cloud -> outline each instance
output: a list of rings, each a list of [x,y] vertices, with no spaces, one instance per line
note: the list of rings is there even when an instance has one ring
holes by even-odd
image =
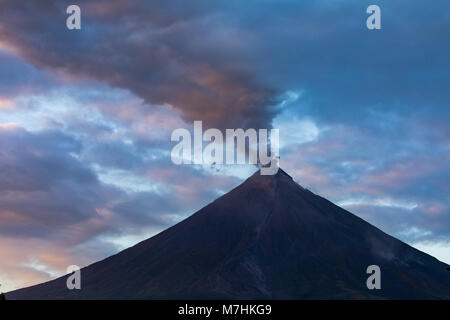
[[[449,64],[446,54],[449,48],[445,16],[446,1],[438,1],[434,7],[423,10],[420,4],[382,3],[383,23],[385,27],[375,33],[364,28],[366,16],[364,5],[357,1],[348,1],[337,4],[318,4],[308,1],[255,2],[259,10],[249,10],[252,4],[233,1],[206,3],[194,0],[187,9],[182,2],[164,4],[148,1],[133,1],[127,4],[122,1],[79,1],[83,14],[82,31],[74,32],[65,29],[65,11],[68,1],[20,2],[9,0],[2,2],[0,40],[14,48],[26,59],[41,68],[48,69],[68,77],[97,79],[116,87],[129,89],[150,104],[167,104],[177,110],[186,121],[203,120],[208,126],[225,127],[269,127],[276,112],[272,106],[278,101],[279,95],[288,90],[302,90],[303,96],[299,110],[328,121],[359,121],[368,107],[381,111],[396,109],[402,113],[413,113],[423,117],[439,112],[447,115],[450,98],[445,86],[449,74],[443,71]]]
[[[188,9],[179,1],[167,5],[150,1],[98,1],[78,1],[84,17],[82,31],[70,31],[65,28],[65,9],[70,2],[56,1],[20,2],[7,0],[2,2],[0,40],[12,47],[26,59],[37,66],[70,78],[97,79],[115,87],[128,89],[151,105],[165,105],[175,109],[186,121],[203,120],[207,126],[268,128],[277,111],[274,107],[284,92],[291,90],[300,90],[304,93],[297,105],[299,114],[307,114],[325,121],[366,123],[365,114],[369,108],[381,112],[395,109],[401,114],[414,114],[429,121],[438,113],[449,116],[447,106],[450,101],[446,88],[448,73],[443,71],[449,64],[446,54],[449,48],[445,16],[446,1],[438,1],[434,7],[423,10],[420,4],[382,3],[383,28],[375,32],[365,29],[366,7],[358,1],[348,1],[337,4],[319,4],[309,1],[261,1],[244,4],[238,1],[192,2]],[[259,10],[250,10],[253,3]]]
[[[33,134],[15,126],[14,129],[0,131],[0,142],[2,149],[0,156],[0,179],[1,183],[0,208],[0,233],[15,236],[27,236],[31,237],[50,236],[54,234],[65,233],[61,230],[73,229],[97,216],[96,209],[107,197],[112,197],[116,191],[100,186],[98,179],[92,171],[71,155],[80,152],[81,145],[74,139],[57,132],[50,131],[37,134]],[[95,230],[80,230],[80,235],[75,232],[70,232],[66,234],[67,241],[77,242],[87,236],[83,233],[95,232]]]
[[[113,253],[122,245],[121,239],[133,234],[139,241],[177,222],[182,218],[200,208],[217,197],[218,193],[228,190],[240,180],[218,175],[209,177],[197,168],[186,170],[170,165],[167,159],[147,159],[134,154],[137,163],[123,171],[126,178],[143,177],[138,182],[153,187],[147,190],[139,190],[139,185],[134,184],[134,189],[129,189],[125,182],[111,184],[103,178],[96,167],[100,163],[102,170],[121,170],[123,164],[99,158],[82,161],[86,140],[81,140],[73,135],[55,130],[28,131],[15,124],[1,124],[0,129],[0,233],[0,271],[3,288],[14,288],[48,280],[63,273],[68,265],[75,264],[83,266]],[[116,149],[122,151],[123,159],[134,159],[123,145],[118,145]],[[102,141],[95,143],[102,151]],[[208,185],[201,183],[206,179],[210,181]],[[112,158],[117,150],[111,151]],[[104,147],[109,148],[107,142]]]
[[[236,28],[226,28],[220,17],[209,12],[200,17],[195,8],[182,12],[162,4],[137,2],[152,13],[144,16],[135,6],[122,5],[117,2],[111,1],[94,4],[85,0],[79,3],[85,13],[83,23],[85,33],[72,33],[60,24],[65,20],[63,3],[59,1],[44,1],[37,3],[21,3],[6,0],[2,5],[0,39],[14,47],[23,57],[37,66],[52,70],[65,76],[97,79],[116,87],[129,89],[149,103],[171,105],[186,121],[203,120],[208,126],[269,127],[272,114],[270,107],[274,98],[274,91],[255,80],[242,64],[235,66],[222,61],[220,57],[226,52],[233,52],[235,45],[242,46],[235,38],[241,36]],[[116,17],[119,11],[121,24],[117,25]],[[201,30],[211,30],[206,36]],[[46,42],[45,50],[40,43]]]
[[[412,243],[434,240],[444,242],[449,241],[450,216],[450,203],[448,197],[449,188],[448,183],[450,168],[447,148],[445,143],[431,142],[429,132],[423,132],[416,127],[414,121],[405,121],[412,130],[404,130],[404,123],[390,124],[390,129],[364,130],[354,126],[344,125],[334,125],[319,129],[318,140],[288,147],[281,151],[281,164],[298,182],[388,232],[407,242]]]
[[[21,95],[32,95],[39,92],[42,93],[48,90],[48,88],[56,83],[56,80],[49,73],[41,72],[16,55],[12,52],[2,50],[0,46],[0,80],[2,84],[0,87],[0,111],[6,111],[16,109],[18,106],[25,107],[15,100]]]

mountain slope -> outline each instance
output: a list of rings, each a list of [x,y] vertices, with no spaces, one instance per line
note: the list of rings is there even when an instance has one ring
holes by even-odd
[[[8,293],[7,299],[210,299],[214,298],[285,299],[357,299],[374,298],[391,299],[450,298],[450,272],[446,271],[447,265],[428,255],[419,251],[388,235],[361,219],[296,184],[281,168],[275,176],[262,176],[257,172],[242,184],[183,221],[151,238],[106,259],[81,269],[82,289],[69,291],[66,287],[66,276],[46,283]],[[366,267],[374,264],[381,267],[381,290],[368,290],[366,286]]]

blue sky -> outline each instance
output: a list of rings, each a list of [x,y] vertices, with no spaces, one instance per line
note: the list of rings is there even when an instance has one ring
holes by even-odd
[[[170,160],[170,133],[177,128],[191,128],[193,120],[202,120],[206,127],[227,128],[278,128],[280,132],[280,165],[300,184],[329,199],[400,239],[450,264],[450,158],[449,101],[450,3],[446,1],[352,1],[189,1],[158,2],[154,1],[76,1],[82,12],[82,30],[69,32],[65,25],[67,1],[5,1],[0,4],[0,244],[0,279],[3,291],[47,280],[60,274],[71,264],[83,266],[118,251],[175,223],[236,186],[256,169],[251,166],[175,166]],[[381,6],[382,30],[371,31],[365,27],[366,9],[371,3]]]

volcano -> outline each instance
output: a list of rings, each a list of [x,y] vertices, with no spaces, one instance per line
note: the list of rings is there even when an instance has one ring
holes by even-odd
[[[257,172],[240,185],[181,222],[156,235],[110,257],[81,269],[82,290],[67,290],[65,276],[45,283],[7,293],[7,299],[450,299],[450,273],[446,270],[449,266],[387,234],[356,216],[295,183],[281,168],[275,176],[264,176]],[[370,264],[379,266],[381,273],[381,289],[368,289],[366,282],[369,275],[365,272]]]

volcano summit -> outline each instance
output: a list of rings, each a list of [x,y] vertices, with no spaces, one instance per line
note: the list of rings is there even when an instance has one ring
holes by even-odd
[[[275,176],[260,175],[258,171],[239,186],[174,226],[117,254],[81,269],[82,290],[68,290],[66,286],[66,276],[38,285],[7,293],[7,299],[450,299],[450,273],[446,270],[448,265],[386,234],[372,225],[295,183],[281,168]],[[369,290],[366,284],[368,276],[366,270],[369,265],[379,266],[381,273],[381,289]]]

